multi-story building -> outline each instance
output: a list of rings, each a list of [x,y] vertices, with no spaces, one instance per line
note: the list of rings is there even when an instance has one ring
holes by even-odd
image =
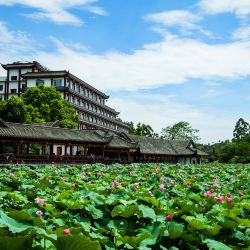
[[[117,117],[119,113],[105,104],[109,97],[109,96],[98,90],[69,72],[64,70],[60,71],[51,71],[34,60],[34,62],[28,63],[15,62],[11,64],[2,64],[2,66],[7,72],[7,77],[0,77],[0,100],[2,99],[6,100],[13,96],[19,96],[28,88],[36,86],[39,84],[43,84],[46,86],[55,86],[57,90],[61,93],[61,97],[68,101],[76,110],[79,116],[78,125],[79,129],[90,128],[99,128],[108,130],[124,132],[127,133],[130,128]]]

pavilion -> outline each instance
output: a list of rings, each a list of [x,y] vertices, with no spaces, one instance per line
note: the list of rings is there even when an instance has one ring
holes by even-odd
[[[91,129],[86,129],[82,130],[63,128],[59,127],[57,123],[21,124],[6,122],[0,119],[0,163],[8,163],[12,162],[25,163],[37,163],[41,164],[56,163],[91,163],[95,162],[110,163],[153,162],[162,162],[192,164],[200,163],[202,158],[207,156],[207,154],[197,149],[196,146],[192,140],[188,141],[166,140],[162,139],[131,135],[121,132],[116,132]]]

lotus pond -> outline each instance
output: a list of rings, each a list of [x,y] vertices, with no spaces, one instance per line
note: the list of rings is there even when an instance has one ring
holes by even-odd
[[[85,250],[112,249],[172,249],[213,249],[217,250],[240,249],[250,249],[250,165],[182,165],[152,164],[112,165],[95,164],[91,165],[82,165],[14,166],[0,166],[0,249],[10,250],[35,249]]]

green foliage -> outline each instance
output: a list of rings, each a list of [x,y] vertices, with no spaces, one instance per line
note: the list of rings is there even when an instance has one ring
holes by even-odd
[[[161,136],[162,138],[172,140],[192,140],[195,142],[199,140],[199,138],[197,134],[200,131],[196,129],[193,129],[189,123],[184,121],[180,121],[172,126],[167,126],[166,128],[162,129]]]
[[[28,123],[49,122],[60,121],[61,126],[69,128],[75,128],[78,117],[76,114],[75,109],[71,107],[67,101],[61,98],[60,93],[56,91],[55,87],[46,87],[42,85],[37,85],[39,86],[33,88],[29,88],[24,92],[20,98],[14,97],[6,101],[0,101],[0,117],[6,121],[22,123]]]
[[[94,165],[28,166],[23,165],[0,168],[0,184],[1,188],[0,197],[0,249],[60,250],[103,249],[136,249],[140,250],[159,249],[210,249],[218,250],[222,249],[247,250],[250,244],[250,194],[249,183],[250,165],[237,164],[185,165],[149,164],[112,165],[94,164]],[[206,197],[204,193],[214,188],[211,197]],[[223,201],[216,201],[215,197],[220,194],[224,196]],[[43,212],[41,218],[36,214],[39,210]],[[229,196],[233,199],[230,203],[225,199]],[[159,189],[159,184],[164,184],[164,190]],[[171,220],[166,220],[166,215],[172,215]],[[169,183],[169,179],[174,180],[174,184]],[[114,184],[114,180],[118,181],[119,185]],[[60,177],[67,177],[64,181]],[[83,174],[86,178],[82,179]]]
[[[60,237],[56,240],[58,241],[54,241],[54,245],[56,246],[57,250],[97,250],[101,250],[100,244],[98,242],[89,240],[87,237],[81,236],[63,236],[65,237]]]
[[[221,151],[219,158],[221,162],[240,163],[249,163],[250,161],[250,136],[238,140],[232,141],[233,142],[227,144]]]
[[[233,249],[224,244],[220,242],[210,239],[207,239],[202,242],[205,243],[206,243],[209,249],[210,250],[231,250]]]
[[[30,241],[29,242],[28,237],[21,236],[15,237],[1,236],[0,241],[0,249],[3,250],[8,250],[27,249],[31,249],[32,247],[32,241]]]
[[[137,128],[132,129],[131,134],[142,136],[152,137],[155,138],[159,137],[157,133],[154,132],[153,128],[149,125],[142,123],[139,122],[136,127]]]
[[[234,139],[241,139],[247,136],[248,135],[250,135],[250,124],[247,122],[243,120],[245,119],[241,118],[237,121],[237,122],[235,126],[235,128],[233,132]]]
[[[7,101],[0,101],[0,116],[3,120],[11,122],[22,123],[26,121],[26,107],[24,101],[21,99],[16,97],[12,97]]]

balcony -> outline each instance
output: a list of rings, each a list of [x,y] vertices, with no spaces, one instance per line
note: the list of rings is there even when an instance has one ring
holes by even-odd
[[[56,87],[58,91],[61,91],[66,90],[71,93],[78,96],[79,97],[98,106],[99,107],[109,111],[115,115],[119,114],[119,112],[117,112],[113,109],[106,105],[96,101],[86,96],[85,95],[78,92],[68,87],[64,87],[60,86],[62,87]]]
[[[82,111],[86,112],[103,119],[106,120],[110,121],[111,122],[126,128],[128,127],[127,125],[115,119],[112,119],[99,113],[97,113],[86,108],[76,104],[69,102],[70,104],[71,105],[78,109],[82,110]],[[90,123],[93,124],[95,123]]]

